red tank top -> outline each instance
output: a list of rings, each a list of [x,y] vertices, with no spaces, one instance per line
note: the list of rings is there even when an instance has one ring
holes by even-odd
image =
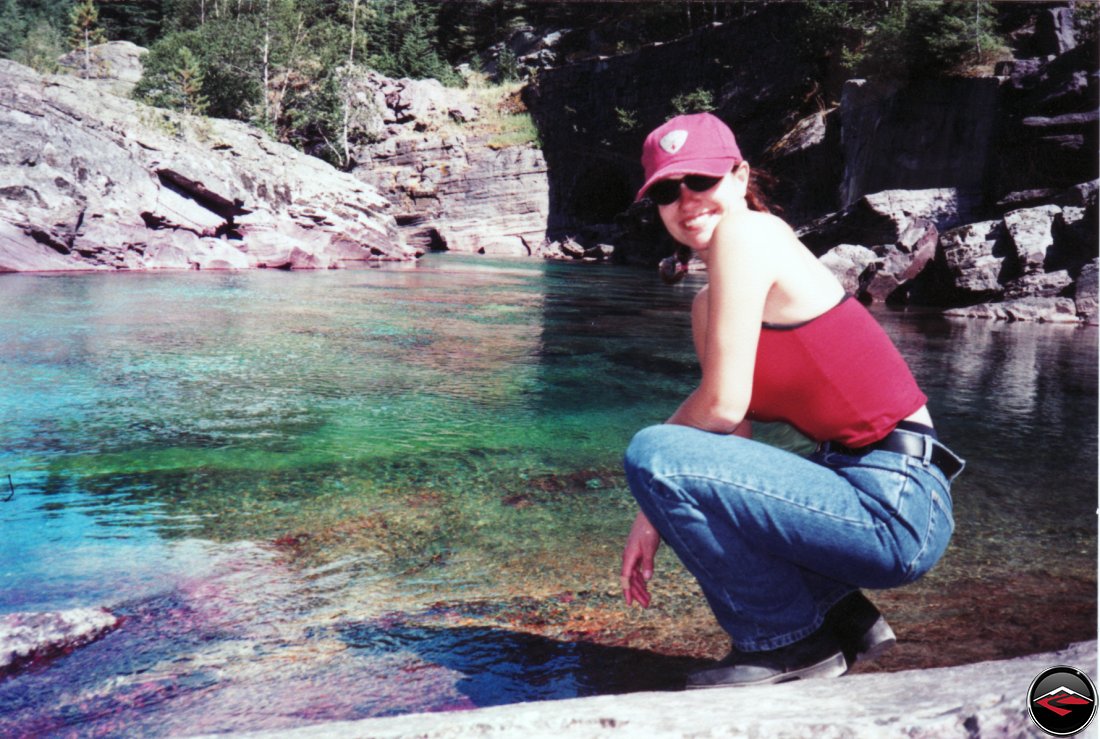
[[[904,360],[888,336],[863,305],[849,296],[831,310],[805,323],[787,327],[765,324],[762,329],[757,355],[748,418],[761,421],[785,421],[816,442],[835,441],[854,447],[873,443],[891,432],[899,421],[914,413],[927,402]]]

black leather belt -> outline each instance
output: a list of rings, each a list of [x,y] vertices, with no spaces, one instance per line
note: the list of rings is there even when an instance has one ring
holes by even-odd
[[[861,456],[875,450],[879,450],[902,454],[924,460],[926,444],[933,445],[929,461],[940,469],[949,480],[963,468],[963,463],[952,453],[930,437],[896,430],[877,442],[864,446],[855,448],[836,442],[824,442],[821,446],[822,451],[830,451],[855,456]]]

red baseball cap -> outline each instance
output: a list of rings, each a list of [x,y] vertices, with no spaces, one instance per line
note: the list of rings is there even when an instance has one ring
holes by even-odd
[[[675,117],[656,129],[647,136],[643,147],[642,162],[645,172],[645,184],[638,192],[635,200],[641,200],[650,186],[662,179],[693,174],[698,174],[720,177],[729,172],[743,160],[733,134],[729,127],[710,112]]]

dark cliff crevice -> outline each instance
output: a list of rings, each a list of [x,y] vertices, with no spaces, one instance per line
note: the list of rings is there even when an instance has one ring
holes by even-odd
[[[235,217],[246,215],[252,211],[243,207],[243,202],[239,199],[228,199],[210,190],[202,183],[189,178],[169,169],[157,169],[156,174],[162,186],[183,197],[194,202],[205,209],[230,222]]]
[[[750,162],[769,168],[776,162],[767,152],[799,120],[815,111],[816,67],[789,51],[798,47],[794,29],[802,9],[794,5],[772,5],[736,22],[704,28],[682,40],[646,47],[632,54],[592,60],[545,71],[525,91],[524,99],[536,121],[548,167],[550,194],[549,233],[554,236],[570,233],[597,222],[610,222],[605,213],[616,198],[625,210],[643,179],[638,157],[645,133],[675,113],[673,99],[696,90],[713,101],[715,112],[735,129],[742,152]],[[803,200],[816,201],[821,190],[836,193],[839,172],[819,173],[826,182],[814,182],[788,206],[790,210],[801,210]],[[594,207],[586,201],[593,192],[620,195]],[[811,151],[802,151],[801,157],[813,156]]]

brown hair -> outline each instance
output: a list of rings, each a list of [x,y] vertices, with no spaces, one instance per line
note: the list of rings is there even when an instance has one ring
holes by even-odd
[[[776,214],[781,213],[782,209],[775,205],[765,193],[765,190],[773,188],[776,182],[776,178],[763,170],[751,168],[746,191],[746,201],[750,210]]]

